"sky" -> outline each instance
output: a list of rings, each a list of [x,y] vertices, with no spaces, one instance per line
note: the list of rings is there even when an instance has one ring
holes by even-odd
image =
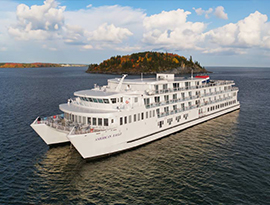
[[[128,0],[124,1],[106,0],[46,0],[42,1],[36,0],[23,1],[7,0],[0,0],[0,62],[29,62],[71,63],[82,64],[99,63],[112,56],[129,54],[146,51],[154,51],[175,53],[200,62],[204,66],[217,66],[270,67],[270,0],[228,0],[218,1],[210,0],[206,1],[202,0]]]

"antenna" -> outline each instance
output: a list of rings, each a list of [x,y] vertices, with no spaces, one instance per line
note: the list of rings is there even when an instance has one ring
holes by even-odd
[[[127,75],[128,74],[123,74],[123,76],[120,81],[115,90],[116,91],[120,91],[122,84],[124,80]]]

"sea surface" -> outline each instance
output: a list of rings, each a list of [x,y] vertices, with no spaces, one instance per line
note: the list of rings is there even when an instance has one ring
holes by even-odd
[[[211,78],[233,80],[239,88],[239,98],[241,105],[241,109],[174,134],[152,143],[133,150],[95,161],[84,161],[76,150],[68,145],[57,147],[49,148],[35,132],[31,129],[30,125],[37,116],[49,116],[61,113],[57,105],[64,103],[71,97],[75,91],[92,88],[95,83],[101,85],[105,84],[108,78],[121,77],[114,75],[88,74],[84,72],[86,67],[79,68],[43,68],[21,69],[0,69],[0,204],[246,204],[270,204],[270,68],[235,68],[229,67],[207,68],[212,71]],[[128,76],[132,78],[137,76]]]

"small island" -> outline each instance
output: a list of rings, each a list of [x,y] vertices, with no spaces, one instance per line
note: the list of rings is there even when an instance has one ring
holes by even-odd
[[[188,74],[193,70],[194,73],[207,73],[209,72],[196,61],[194,63],[191,56],[189,60],[187,58],[171,53],[153,52],[149,52],[144,52],[136,53],[129,55],[112,57],[106,60],[99,64],[90,64],[86,72],[89,73],[112,74],[124,74],[122,73],[130,74],[134,74],[134,75],[143,73],[146,74],[165,73],[184,74]]]

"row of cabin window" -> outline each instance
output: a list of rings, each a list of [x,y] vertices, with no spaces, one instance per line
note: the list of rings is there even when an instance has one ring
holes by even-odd
[[[216,109],[222,108],[226,106],[231,105],[236,103],[236,100],[232,100],[234,101],[228,101],[230,102],[223,103],[219,105],[208,107],[207,111],[210,112],[208,111],[212,111]]]
[[[180,95],[176,93],[172,95],[172,97],[173,98],[169,97],[169,95],[164,95],[163,98],[164,101],[169,101],[169,99],[171,99],[175,100],[179,98],[180,98],[180,96],[177,95]],[[159,96],[158,96],[154,97],[155,104],[156,103],[157,103],[161,101],[160,99],[161,97]],[[150,98],[146,98],[145,97],[144,102],[146,105],[149,104],[150,104]],[[185,97],[185,93],[183,93],[185,92],[181,93],[181,97],[182,98],[184,99]],[[188,91],[188,96],[191,97],[192,97],[192,91],[190,91],[189,93]],[[199,96],[197,95],[200,95],[200,91],[196,91],[195,94],[195,95]],[[206,94],[206,89],[204,89],[204,94]],[[209,93],[211,93],[211,87],[209,90]],[[219,90],[221,91],[221,86]],[[215,91],[216,93],[216,89],[215,87]],[[225,85],[224,89],[226,87]]]
[[[107,126],[109,125],[109,121],[108,118],[92,118],[88,117],[88,123],[89,125],[98,126]],[[113,120],[112,118],[112,122],[113,124]]]
[[[144,116],[147,119],[153,117],[155,117],[155,110],[151,110],[153,111],[148,111],[144,113],[144,112],[136,114],[133,115],[133,122],[140,121],[140,120],[144,120]],[[130,116],[120,117],[120,125],[126,124],[128,123],[132,123],[132,115],[128,115]]]
[[[163,84],[161,85],[155,85],[155,90],[162,90],[160,89],[164,90],[167,90],[168,88],[168,84]],[[178,83],[173,83],[173,88],[176,89],[174,88],[179,88],[180,84]],[[191,87],[191,83],[189,82],[185,82],[185,87]],[[231,87],[232,86],[224,86],[224,90],[228,90],[227,89],[229,90]],[[195,84],[197,86],[200,84],[198,80]],[[221,91],[221,87],[219,87],[220,92]],[[209,90],[211,93],[211,88]],[[204,91],[206,94],[206,89]],[[215,91],[216,93],[216,89],[215,87]]]
[[[161,129],[164,124],[164,120],[160,121],[158,123],[159,128],[160,127]],[[170,126],[172,124],[173,120],[173,118],[169,118],[168,120],[167,118],[167,122]],[[181,115],[177,116],[176,115],[175,119],[178,123],[181,119]],[[188,114],[184,114],[183,117],[183,119],[187,120],[188,116]]]
[[[168,88],[168,84],[161,84],[159,85],[155,85],[155,90],[161,90],[161,87],[163,90],[167,90]],[[180,84],[178,83],[174,83],[172,84],[174,89],[177,88],[181,87],[180,86]],[[191,86],[191,82],[185,82],[185,87],[190,87]],[[195,85],[199,85],[200,84],[198,80],[195,84]]]
[[[109,122],[108,118],[92,118],[92,119],[89,117],[79,116],[66,113],[65,114],[65,118],[70,120],[76,123],[81,123],[85,124],[93,125],[104,126],[108,126]],[[111,123],[113,123],[113,118],[112,121]],[[87,123],[86,123],[86,119],[87,119]]]
[[[102,103],[109,104],[111,100],[112,105],[113,104],[114,104],[118,102],[124,103],[123,102],[123,97],[119,98],[115,98],[105,99],[94,98],[80,97],[80,99],[84,101],[98,103]],[[134,100],[134,102],[138,102],[138,98],[136,97]]]

